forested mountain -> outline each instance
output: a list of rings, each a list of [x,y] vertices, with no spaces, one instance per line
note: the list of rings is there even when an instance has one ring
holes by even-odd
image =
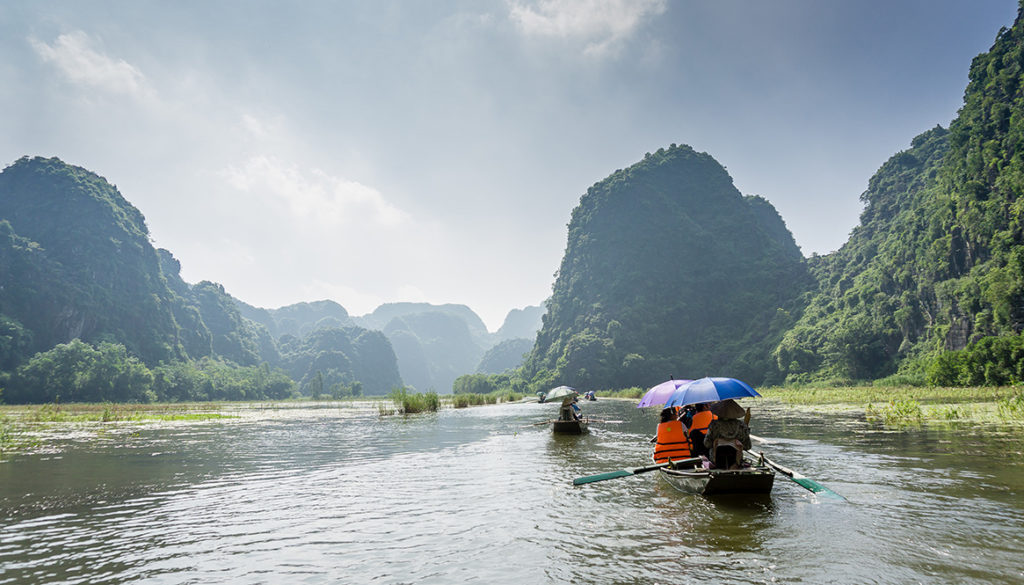
[[[297,305],[276,315],[270,312],[275,330],[289,332],[293,322],[315,318],[319,328],[334,327],[329,344],[321,337],[304,341],[292,339],[285,360],[279,354],[277,341],[265,325],[243,316],[236,301],[219,284],[208,282],[189,285],[180,278],[180,264],[169,252],[152,248],[142,214],[101,176],[53,158],[23,158],[0,172],[0,390],[4,399],[30,402],[56,399],[81,400],[119,400],[251,398],[284,398],[294,391],[295,383],[272,369],[287,364],[298,382],[309,382],[312,369],[323,363],[328,382],[382,395],[401,382],[393,352],[384,336],[355,327],[337,328],[349,324],[343,307],[329,302]]]
[[[59,159],[22,158],[0,173],[0,219],[7,224],[0,231],[4,240],[0,260],[0,313],[32,335],[24,353],[16,361],[77,337],[87,342],[116,341],[147,364],[185,357],[173,311],[181,301],[164,283],[157,253],[150,243],[148,231],[140,212],[124,199],[106,180],[84,169],[64,164]]]
[[[686,146],[672,145],[590,187],[573,211],[568,232],[568,242],[537,341],[524,367],[525,376],[539,387],[565,383],[582,389],[652,385],[671,376],[696,378],[707,375],[730,375],[760,383],[781,379],[770,353],[799,314],[800,296],[814,285],[798,248],[775,209],[761,197],[740,195],[723,167],[710,156]]]
[[[960,350],[988,336],[1009,336],[1017,339],[1005,347],[1024,348],[1019,336],[1024,326],[1024,114],[1024,25],[1019,14],[1012,28],[1001,30],[991,50],[973,59],[963,106],[948,131],[938,127],[915,138],[910,149],[892,156],[871,179],[862,199],[866,205],[859,225],[839,252],[811,260],[819,285],[805,314],[775,351],[778,363],[790,380],[872,380],[898,372],[904,380],[921,382],[942,352]],[[988,359],[989,372],[955,372],[933,381],[944,383],[1009,383],[1022,377]]]
[[[467,306],[459,304],[446,304],[438,305],[427,303],[399,302],[395,303],[386,303],[379,306],[370,314],[352,318],[356,325],[369,329],[384,330],[394,319],[412,315],[427,313],[440,313],[449,315],[457,318],[464,322],[470,334],[480,346],[489,346],[489,335],[486,326],[478,315]]]
[[[429,311],[409,313],[392,318],[382,329],[395,350],[403,381],[420,391],[433,390],[440,393],[451,392],[453,381],[460,375],[474,371],[484,352],[484,343],[478,335],[474,335],[463,316],[455,312]]]
[[[264,326],[275,339],[285,335],[303,337],[319,329],[344,327],[353,325],[353,321],[344,307],[334,301],[324,300],[312,302],[301,302],[275,309],[257,308],[235,299],[241,314],[247,318]]]
[[[544,306],[529,306],[522,309],[513,309],[508,312],[502,325],[494,335],[495,343],[507,340],[516,339],[534,339],[542,326],[542,318],[546,310]]]
[[[476,369],[476,373],[485,374],[498,374],[517,369],[523,364],[526,355],[532,350],[534,343],[534,338],[512,338],[503,340],[487,350],[481,359]]]

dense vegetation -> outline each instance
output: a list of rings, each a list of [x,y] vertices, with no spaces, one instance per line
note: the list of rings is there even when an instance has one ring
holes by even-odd
[[[800,252],[775,209],[764,198],[740,195],[723,167],[710,156],[686,146],[670,146],[590,187],[572,214],[566,249],[536,344],[525,365],[525,375],[539,390],[564,383],[578,388],[618,388],[653,384],[671,376],[696,378],[706,375],[734,375],[758,383],[780,379],[770,352],[799,314],[799,297],[813,285]]]
[[[38,353],[5,377],[3,397],[5,401],[18,403],[57,402],[129,402],[281,399],[292,396],[294,384],[282,371],[270,369],[267,365],[242,367],[208,357],[192,362],[177,362],[150,368],[127,352],[124,345],[102,342],[97,348],[76,339],[66,344],[59,344],[50,350]]]
[[[991,50],[973,60],[963,106],[948,131],[938,127],[915,138],[910,149],[892,156],[869,182],[861,222],[842,249],[828,257],[811,259],[819,285],[804,316],[777,348],[776,357],[789,382],[873,380],[893,375],[890,381],[949,383],[1009,383],[1022,378],[984,372],[986,365],[977,360],[984,354],[995,371],[1008,369],[997,364],[1022,343],[1017,339],[983,341],[987,337],[1018,337],[1024,327],[1024,126],[1024,27],[1019,16],[1012,29],[1002,29]],[[971,342],[983,343],[963,353]]]
[[[486,373],[497,374],[516,369],[522,365],[525,357],[533,347],[535,341],[531,338],[512,338],[500,342],[489,349],[480,360],[476,369],[476,373]]]

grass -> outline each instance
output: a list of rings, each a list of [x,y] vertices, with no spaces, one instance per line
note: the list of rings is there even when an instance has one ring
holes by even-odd
[[[859,404],[879,402],[888,402],[893,399],[906,400],[916,400],[923,403],[936,403],[953,404],[962,403],[993,402],[1010,397],[1021,392],[1021,387],[933,387],[899,386],[884,387],[868,386],[854,386],[850,387],[773,387],[757,389],[762,396],[794,404]]]
[[[633,387],[625,389],[612,391],[601,390],[594,392],[597,397],[633,399],[640,400],[648,389],[638,387]]]
[[[7,415],[0,417],[0,457],[1,459],[5,451],[12,450],[16,444],[17,432],[13,423]]]
[[[436,392],[414,393],[404,388],[397,388],[392,390],[388,397],[394,404],[396,408],[394,412],[401,414],[412,414],[426,412],[436,412],[440,407],[440,398]],[[384,408],[382,405],[380,413],[384,414]]]
[[[485,394],[471,393],[464,393],[454,394],[449,397],[445,396],[445,401],[450,403],[453,408],[466,408],[472,406],[491,405],[506,402],[515,402],[523,399],[527,395],[508,390],[503,390]]]
[[[172,403],[139,405],[135,404],[105,403],[66,403],[21,407],[4,407],[9,412],[16,412],[21,422],[34,423],[125,422],[191,420],[205,420],[236,417],[216,412],[221,406],[215,403],[200,403],[194,404]],[[207,412],[193,412],[200,409]]]
[[[30,449],[39,444],[38,429],[52,426],[75,425],[101,425],[107,423],[135,423],[175,421],[200,421],[238,417],[218,412],[223,407],[218,403],[171,403],[149,404],[87,403],[62,403],[37,405],[0,405],[0,458],[9,453]]]
[[[778,400],[784,403],[811,407],[815,409],[830,408],[862,409],[868,419],[894,426],[916,425],[939,422],[944,423],[1024,423],[1024,392],[1019,386],[1005,387],[933,387],[895,386],[889,387],[861,386],[857,387],[833,387],[765,388],[757,390],[764,398]]]

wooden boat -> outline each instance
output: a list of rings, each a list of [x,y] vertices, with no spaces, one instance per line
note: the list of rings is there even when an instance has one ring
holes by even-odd
[[[553,433],[564,434],[582,434],[588,432],[588,419],[585,417],[575,420],[556,420],[552,421],[552,429]]]
[[[674,488],[684,493],[708,495],[727,494],[769,494],[773,486],[775,473],[771,467],[757,460],[753,460],[750,466],[739,469],[706,469],[702,467],[673,469],[671,466],[659,468],[660,475]]]

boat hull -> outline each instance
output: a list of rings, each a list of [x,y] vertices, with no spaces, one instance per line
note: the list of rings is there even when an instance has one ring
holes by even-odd
[[[588,425],[586,420],[575,420],[573,421],[557,420],[552,422],[552,429],[553,433],[562,434],[582,434],[588,432]]]
[[[729,494],[769,494],[773,486],[775,473],[771,468],[764,466],[755,466],[747,468],[734,470],[697,469],[683,469],[679,470],[666,468],[659,469],[661,476],[674,488],[685,493],[708,495]]]

